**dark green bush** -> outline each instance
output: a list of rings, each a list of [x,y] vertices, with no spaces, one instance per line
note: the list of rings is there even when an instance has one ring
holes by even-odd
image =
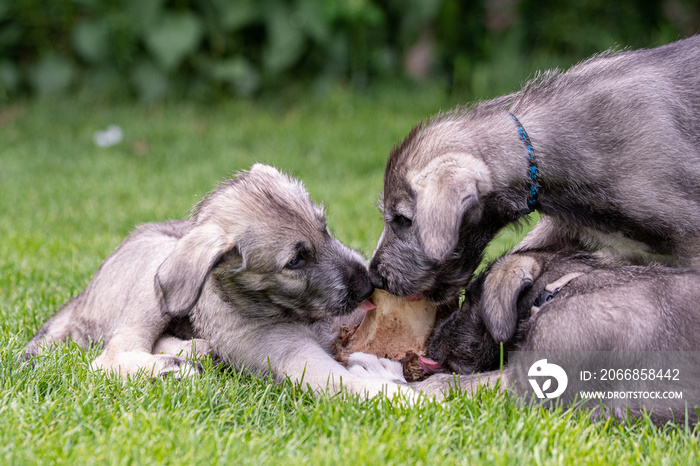
[[[551,0],[95,0],[1,0],[0,13],[0,99],[25,94],[45,95],[84,89],[116,97],[136,96],[147,102],[169,97],[213,98],[226,94],[245,96],[266,89],[276,89],[299,83],[320,85],[340,81],[362,87],[378,78],[402,76],[406,54],[417,44],[424,43],[429,49],[429,73],[458,89],[488,93],[498,82],[486,78],[493,62],[509,62],[510,69],[538,56],[567,63],[617,43],[636,46],[664,42],[693,33],[698,26],[698,11],[692,0],[578,0],[570,3]]]
[[[388,1],[383,4],[369,0],[338,1],[334,0],[213,0],[183,1],[149,0],[6,0],[0,3],[0,47],[4,52],[0,61],[0,90],[5,96],[29,91],[43,96],[81,86],[116,95],[127,95],[134,92],[145,101],[157,100],[169,94],[203,97],[223,91],[245,96],[259,90],[301,80],[332,80],[345,79],[365,82],[373,76],[396,73],[400,52],[415,36],[414,29],[432,20],[439,2],[435,0]],[[389,23],[402,31],[396,35],[388,27]],[[406,14],[398,10],[405,7],[411,11]]]

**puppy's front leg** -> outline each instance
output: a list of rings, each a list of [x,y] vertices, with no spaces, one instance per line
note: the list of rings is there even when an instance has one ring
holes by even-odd
[[[498,387],[500,391],[507,388],[509,383],[509,374],[507,368],[502,371],[499,370],[481,373],[465,374],[451,374],[445,373],[435,374],[423,381],[411,383],[412,387],[428,396],[434,396],[441,399],[448,394],[451,389],[456,389],[468,397],[472,397],[480,386],[492,388]]]
[[[577,241],[570,231],[567,230],[565,226],[551,217],[547,216],[543,216],[540,220],[521,242],[517,244],[513,250],[514,252],[533,249],[545,249],[554,246],[560,249],[575,244]]]
[[[347,369],[328,354],[316,341],[308,340],[304,342],[296,342],[285,351],[270,356],[270,363],[273,369],[276,369],[278,378],[288,377],[294,382],[300,382],[304,388],[309,387],[313,390],[322,391],[327,389],[334,393],[339,393],[344,386],[349,392],[369,397],[383,393],[392,398],[396,394],[402,394],[409,402],[413,402],[417,399],[419,394],[405,383],[405,378],[396,376],[396,367],[392,365],[387,365],[381,361],[376,356],[356,353],[351,357],[351,368]]]

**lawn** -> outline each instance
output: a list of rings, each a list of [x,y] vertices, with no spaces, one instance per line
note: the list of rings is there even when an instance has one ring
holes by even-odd
[[[482,390],[473,400],[454,395],[444,403],[407,408],[383,399],[363,401],[347,396],[311,396],[290,385],[279,386],[244,375],[223,371],[204,360],[204,375],[188,381],[138,379],[127,382],[87,371],[87,364],[96,354],[65,344],[34,368],[12,368],[23,346],[43,321],[84,288],[103,260],[137,223],[187,217],[190,207],[225,177],[258,161],[270,163],[304,180],[313,200],[325,203],[331,229],[344,242],[370,255],[381,231],[381,217],[375,206],[382,185],[383,169],[389,149],[421,118],[454,104],[437,90],[405,89],[401,91],[354,93],[339,90],[298,100],[288,97],[210,104],[165,104],[151,107],[107,103],[89,99],[21,102],[0,109],[0,401],[0,462],[11,464],[62,463],[171,464],[460,464],[489,463],[503,464],[698,463],[700,452],[695,434],[684,427],[658,429],[643,421],[631,426],[589,421],[584,414],[523,408],[503,394]],[[92,142],[93,133],[115,123],[124,130],[124,141],[115,147],[99,148]],[[502,252],[518,239],[509,231],[493,245],[489,256]]]

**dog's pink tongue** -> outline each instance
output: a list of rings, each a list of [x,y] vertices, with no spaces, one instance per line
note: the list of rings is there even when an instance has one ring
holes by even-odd
[[[419,300],[423,299],[423,293],[421,292],[415,292],[417,293],[412,293],[406,296],[406,299],[410,302],[421,301]]]
[[[369,298],[364,300],[359,304],[358,309],[365,310],[363,311],[368,311],[372,310],[376,308],[376,306]]]
[[[431,359],[421,355],[419,358],[419,365],[423,371],[428,374],[432,374],[444,371],[444,369],[440,363]]]

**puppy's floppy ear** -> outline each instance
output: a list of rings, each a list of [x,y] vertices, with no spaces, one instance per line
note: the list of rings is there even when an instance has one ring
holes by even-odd
[[[490,173],[487,167],[482,161],[471,156],[448,154],[434,159],[413,178],[413,186],[416,192],[416,203],[415,222],[424,253],[430,259],[437,262],[443,262],[455,247],[458,241],[460,224],[465,213],[481,204],[479,196],[490,190],[491,180]],[[475,209],[475,221],[479,220],[480,211]]]
[[[535,258],[525,255],[516,254],[505,257],[497,262],[488,273],[484,282],[480,305],[481,314],[488,331],[496,342],[505,342],[512,338],[516,331],[518,314],[517,306],[519,298],[523,292],[530,288],[541,273],[542,266]]]
[[[193,227],[186,235],[179,239],[171,253],[158,268],[154,281],[156,296],[160,299],[161,311],[165,314],[176,316],[183,316],[187,314],[199,299],[205,280],[218,260],[229,250],[234,246],[234,242],[219,226],[208,224]]]

